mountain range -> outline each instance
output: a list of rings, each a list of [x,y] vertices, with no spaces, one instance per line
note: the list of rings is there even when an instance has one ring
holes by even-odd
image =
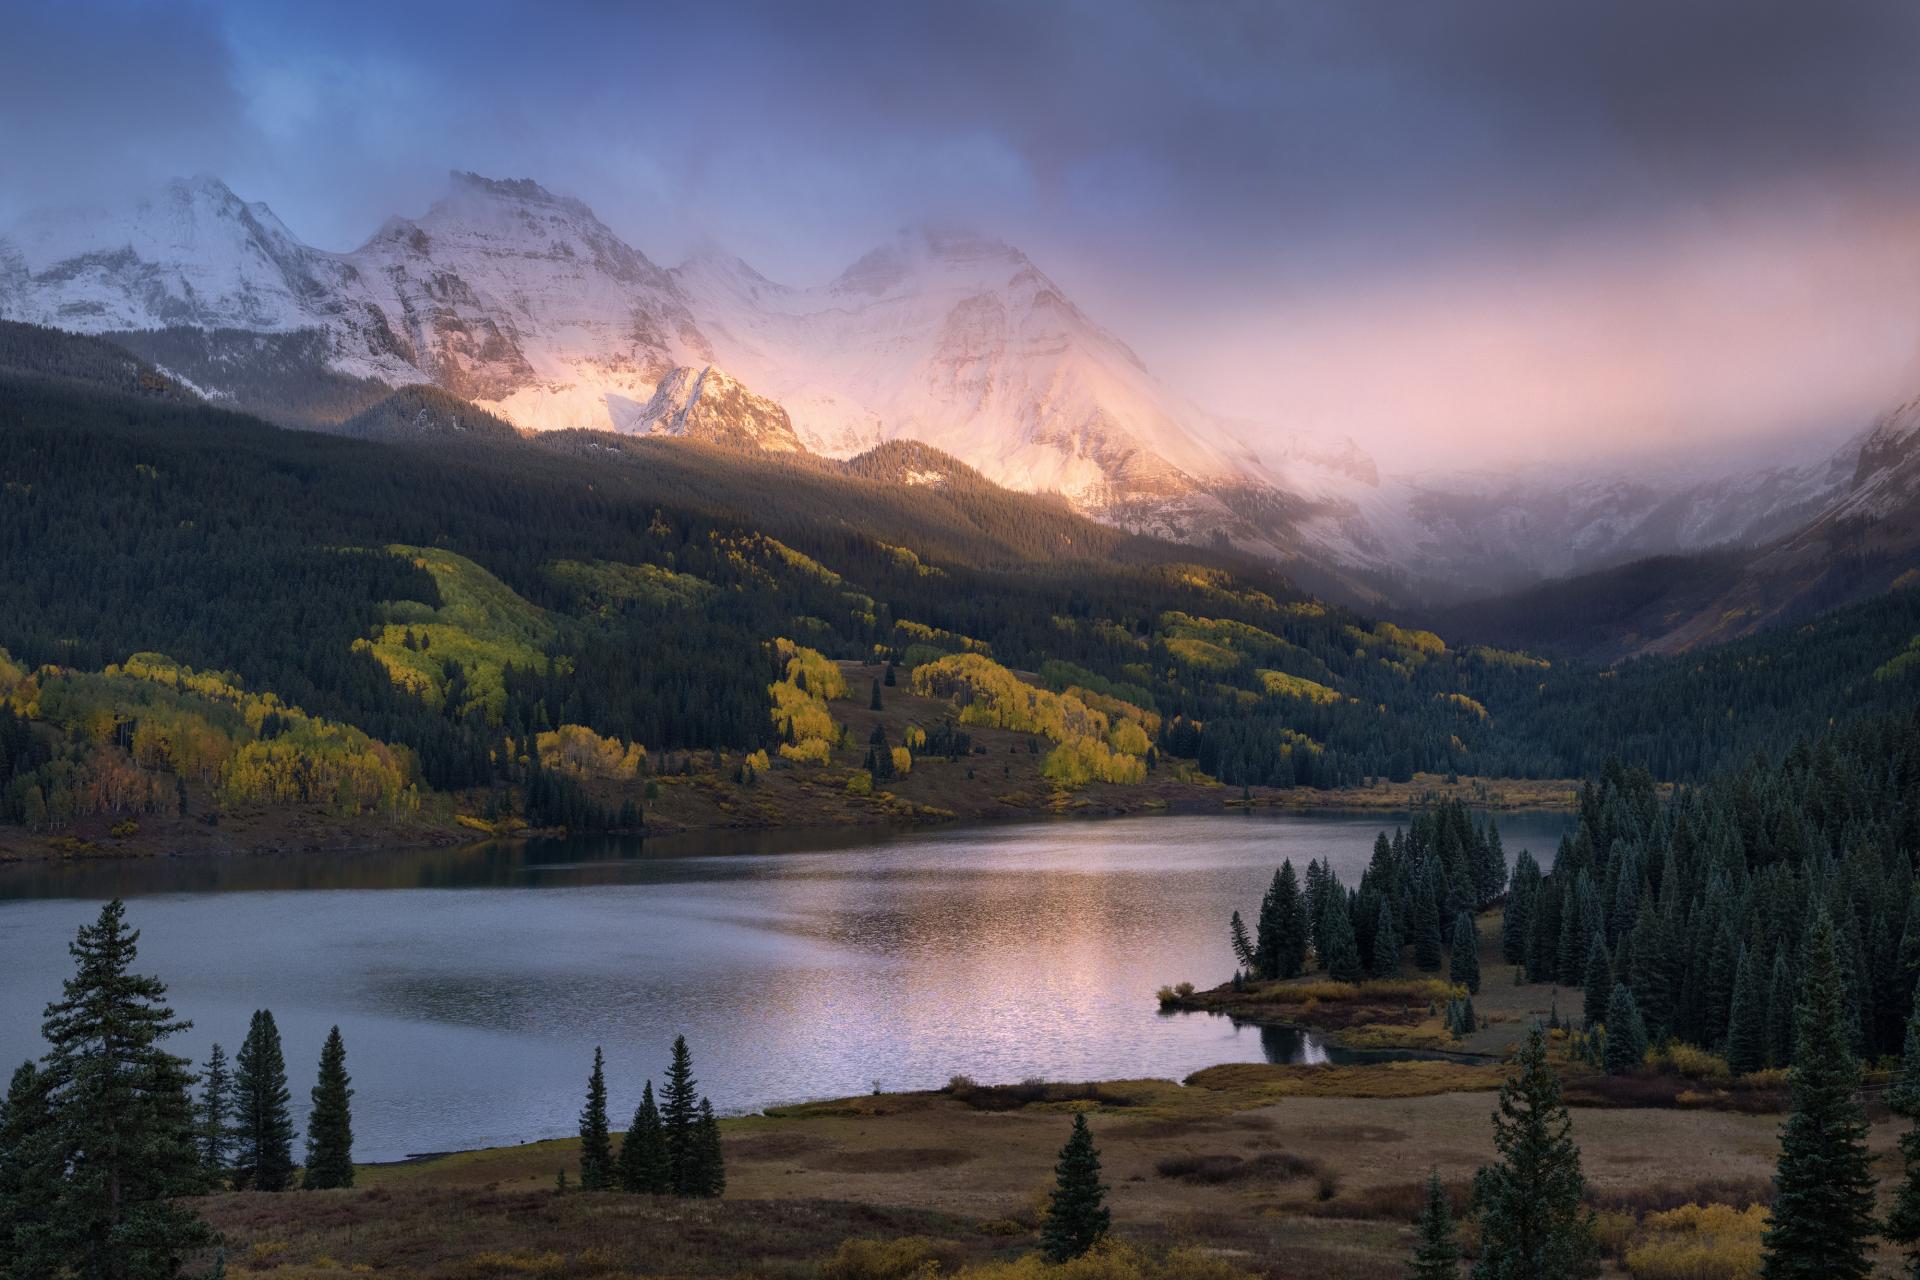
[[[584,204],[531,182],[455,173],[444,196],[419,218],[393,217],[350,253],[305,245],[263,204],[245,202],[215,177],[176,180],[119,208],[34,215],[0,238],[0,317],[114,337],[199,394],[291,424],[364,434],[384,423],[459,439],[460,412],[425,400],[367,418],[392,390],[430,385],[476,407],[478,431],[581,429],[696,439],[734,449],[851,458],[887,441],[918,441],[1011,490],[1060,493],[1079,512],[1135,532],[1232,547],[1275,559],[1313,590],[1412,616],[1503,593],[1510,607],[1452,609],[1450,619],[1525,640],[1526,592],[1554,592],[1560,619],[1575,602],[1604,596],[1613,628],[1597,655],[1685,647],[1789,616],[1805,604],[1882,590],[1915,564],[1920,404],[1909,404],[1823,454],[1786,466],[1731,465],[1714,475],[1394,474],[1350,440],[1226,420],[1169,387],[1020,250],[985,235],[923,229],[906,230],[819,286],[777,284],[738,258],[712,251],[665,269],[616,235]],[[1651,556],[1668,569],[1620,576]]]

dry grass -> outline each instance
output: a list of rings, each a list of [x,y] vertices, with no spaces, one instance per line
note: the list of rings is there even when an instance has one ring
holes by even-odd
[[[1485,1091],[1496,1088],[1506,1075],[1504,1066],[1443,1060],[1420,1060],[1349,1066],[1325,1065],[1224,1064],[1190,1075],[1185,1083],[1197,1088],[1230,1092],[1242,1097],[1264,1101],[1300,1097],[1383,1099],[1422,1097],[1445,1093]]]

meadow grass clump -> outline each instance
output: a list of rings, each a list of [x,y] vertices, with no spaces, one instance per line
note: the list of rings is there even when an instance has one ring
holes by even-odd
[[[1752,1280],[1759,1276],[1768,1211],[1757,1203],[1740,1210],[1726,1204],[1691,1204],[1649,1215],[1642,1223],[1640,1239],[1625,1250],[1625,1267],[1636,1280]]]

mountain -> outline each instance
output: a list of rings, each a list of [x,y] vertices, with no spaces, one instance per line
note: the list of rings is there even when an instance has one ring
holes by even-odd
[[[777,403],[750,391],[725,372],[711,365],[699,370],[683,366],[672,370],[662,379],[634,425],[636,434],[666,435],[726,446],[778,453],[805,452],[785,410]]]
[[[521,434],[513,425],[471,403],[431,385],[421,384],[402,388],[338,425],[337,433],[360,439],[403,441],[482,439],[501,441],[517,440]]]
[[[1797,465],[1740,467],[1725,475],[1394,475],[1351,441],[1214,416],[1159,380],[1124,341],[1088,315],[1024,252],[990,236],[925,228],[904,231],[820,285],[798,288],[774,282],[738,258],[710,251],[668,270],[622,240],[584,204],[529,182],[453,173],[445,194],[418,218],[391,218],[361,247],[339,254],[304,246],[264,204],[247,203],[209,176],[173,182],[121,208],[37,216],[0,240],[0,317],[114,336],[172,380],[215,401],[290,425],[339,429],[401,386],[434,385],[526,430],[591,428],[846,460],[890,442],[921,442],[1008,489],[1060,495],[1077,511],[1126,530],[1265,556],[1315,591],[1362,604],[1438,607],[1657,556],[1767,545],[1818,519],[1855,488],[1866,437]]]
[[[1479,600],[1422,615],[1422,620],[1460,638],[1553,651],[1604,661],[1645,654],[1686,652],[1807,618],[1838,605],[1920,585],[1920,399],[1898,407],[1822,463],[1749,482],[1726,481],[1699,487],[1706,513],[1717,497],[1731,510],[1743,494],[1751,499],[1745,510],[1751,529],[1765,532],[1757,543],[1725,545],[1691,555],[1658,555],[1550,581],[1498,598]]]

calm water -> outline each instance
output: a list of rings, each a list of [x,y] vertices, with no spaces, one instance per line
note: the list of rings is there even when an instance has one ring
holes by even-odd
[[[1327,857],[1348,884],[1364,869],[1381,817],[1164,816],[823,838],[710,836],[662,841],[560,841],[378,856],[173,861],[0,872],[0,1067],[39,1053],[40,1011],[69,970],[64,945],[107,897],[124,895],[141,936],[141,968],[168,981],[175,1007],[196,1024],[174,1047],[198,1061],[216,1038],[233,1053],[256,1006],[272,1008],[283,1033],[296,1102],[302,1107],[327,1027],[342,1026],[355,1083],[356,1155],[371,1159],[556,1136],[573,1130],[593,1046],[606,1046],[612,1102],[623,1126],[646,1076],[659,1076],[674,1032],[688,1035],[701,1084],[724,1113],[867,1090],[938,1086],[958,1072],[986,1081],[1178,1076],[1221,1061],[1320,1060],[1326,1051],[1311,1038],[1202,1015],[1159,1015],[1153,993],[1164,982],[1218,983],[1233,970],[1224,921],[1235,907],[1250,914],[1278,861]],[[1509,857],[1528,847],[1546,863],[1566,822],[1558,815],[1507,815],[1500,824]]]

